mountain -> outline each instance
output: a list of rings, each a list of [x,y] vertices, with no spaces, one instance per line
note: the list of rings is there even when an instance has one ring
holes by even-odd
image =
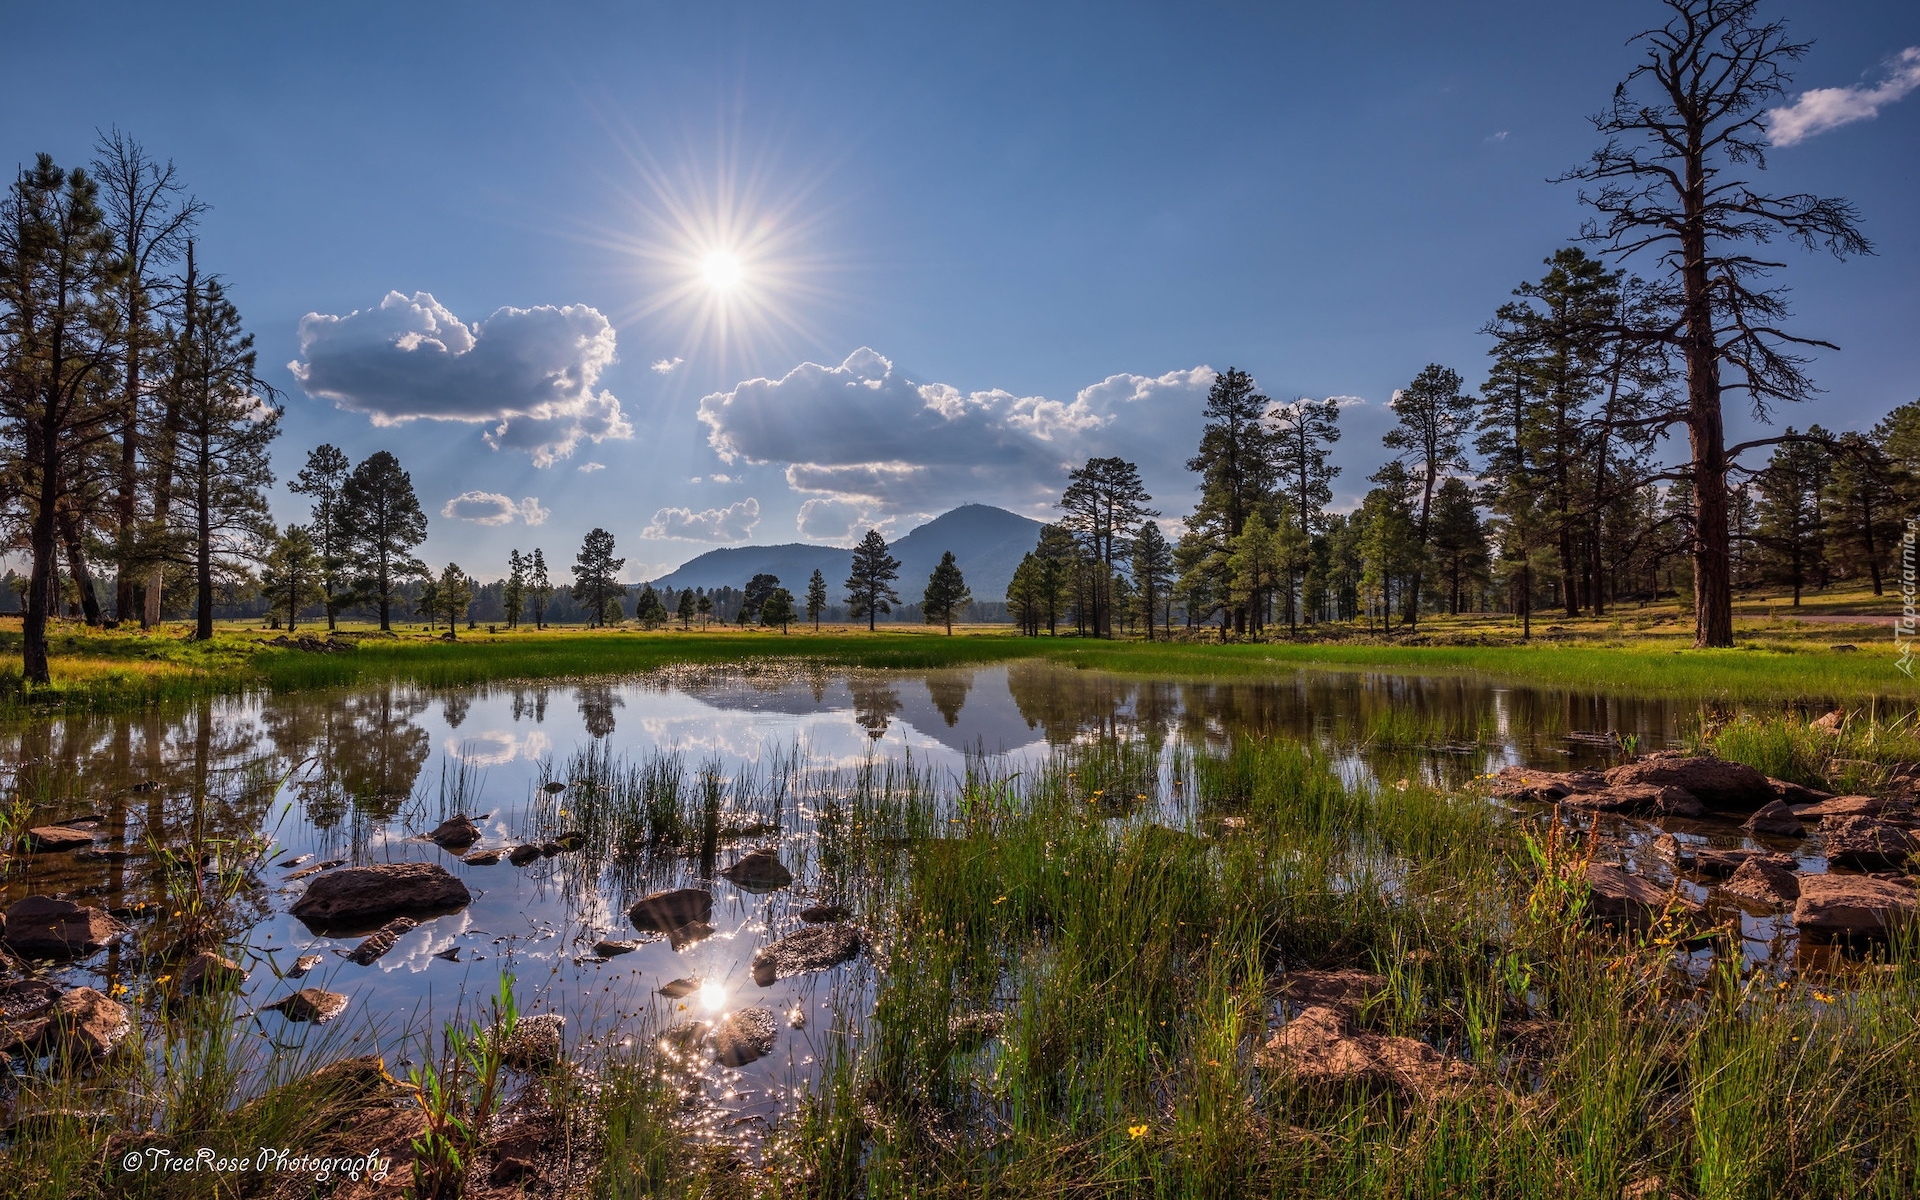
[[[913,530],[889,545],[890,553],[902,563],[896,587],[905,603],[917,603],[927,580],[943,553],[951,549],[977,601],[1002,601],[1006,588],[1023,555],[1035,546],[1042,523],[996,507],[974,504],[958,507]],[[650,581],[657,587],[743,587],[754,574],[771,573],[799,598],[816,568],[826,579],[833,604],[841,603],[852,557],[851,549],[791,543],[772,546],[748,546],[719,549],[700,555],[664,577]]]

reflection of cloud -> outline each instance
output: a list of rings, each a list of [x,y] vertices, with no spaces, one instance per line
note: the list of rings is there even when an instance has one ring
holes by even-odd
[[[510,732],[494,730],[471,735],[458,740],[450,736],[443,741],[443,749],[450,756],[477,767],[488,767],[502,765],[519,757],[534,761],[549,751],[551,744],[546,733],[536,730],[518,738]]]

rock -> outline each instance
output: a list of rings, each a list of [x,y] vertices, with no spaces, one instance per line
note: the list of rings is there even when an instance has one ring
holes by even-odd
[[[1311,1085],[1381,1088],[1423,1098],[1438,1096],[1463,1086],[1473,1078],[1472,1068],[1460,1060],[1449,1058],[1417,1039],[1348,1031],[1340,1013],[1329,1006],[1308,1007],[1279,1030],[1255,1058],[1261,1067],[1290,1068],[1298,1079]]]
[[[1741,827],[1751,833],[1791,837],[1801,837],[1805,835],[1805,829],[1799,815],[1783,800],[1777,799],[1758,809]]]
[[[36,1052],[57,1057],[98,1057],[106,1055],[130,1028],[127,1009],[91,987],[77,987],[59,997],[50,1008],[47,1024],[34,1048]]]
[[[602,939],[593,944],[592,953],[606,957],[611,957],[632,952],[638,949],[644,943],[637,940],[625,940]]]
[[[14,903],[5,913],[5,945],[24,957],[45,958],[77,958],[97,952],[117,940],[125,931],[126,927],[101,910],[61,899],[40,895],[26,897]]]
[[[1631,927],[1640,927],[1650,923],[1672,903],[1683,918],[1690,920],[1699,916],[1703,910],[1698,903],[1678,892],[1661,889],[1643,877],[1626,873],[1620,866],[1595,862],[1589,865],[1586,874],[1588,889],[1588,915],[1602,919],[1622,922]]]
[[[1901,868],[1920,850],[1920,842],[1908,831],[1872,816],[1834,816],[1823,818],[1817,829],[1827,858],[1831,862],[1866,870]]]
[[[1823,937],[1883,933],[1891,924],[1913,918],[1916,910],[1915,892],[1911,887],[1863,876],[1820,874],[1803,874],[1798,877],[1799,895],[1792,917],[1802,933]]]
[[[559,781],[550,781],[542,786],[542,790],[548,794],[555,795],[562,793],[566,790],[567,784]]]
[[[30,1015],[41,1015],[62,993],[62,989],[50,980],[30,978],[21,978],[0,986],[0,1020],[14,1021]]]
[[[434,959],[443,960],[451,962],[459,962],[462,949],[458,944],[432,954]]]
[[[293,967],[285,973],[287,978],[300,978],[324,961],[321,955],[304,955],[297,958]]]
[[[1644,785],[1680,788],[1692,794],[1708,807],[1725,810],[1753,811],[1777,798],[1766,776],[1749,766],[1710,756],[1691,756],[1675,751],[1662,751],[1649,754],[1605,772],[1608,786]]]
[[[296,1022],[311,1022],[317,1025],[327,1023],[344,1011],[348,1004],[347,996],[317,988],[302,989],[264,1007],[263,1011],[279,1011],[286,1020]]]
[[[283,869],[292,869],[312,860],[315,856],[310,853],[302,853],[284,858],[275,865]]]
[[[63,851],[90,847],[94,839],[91,832],[62,826],[43,826],[27,829],[25,836],[25,848],[32,853]]]
[[[471,901],[471,893],[459,879],[437,863],[412,862],[348,868],[317,878],[288,911],[312,927],[361,923],[404,912],[446,911],[461,908]]]
[[[409,917],[395,917],[343,956],[353,963],[364,966],[372,964],[391,950],[400,937],[418,927],[419,922]]]
[[[283,882],[290,882],[305,878],[345,865],[347,860],[336,860],[323,861],[292,872],[284,877]]]
[[[1598,791],[1574,793],[1559,801],[1560,806],[1575,810],[1618,813],[1642,816],[1700,816],[1705,810],[1701,801],[1683,788],[1640,784],[1625,784]]]
[[[555,852],[570,852],[582,849],[586,845],[587,839],[585,832],[572,830],[559,835],[549,844],[556,848]],[[547,850],[543,844],[543,854]]]
[[[751,960],[755,982],[761,987],[771,986],[776,980],[837,965],[851,960],[859,954],[862,944],[860,932],[851,925],[836,923],[808,926],[757,951]]]
[[[713,926],[703,921],[692,921],[668,932],[670,947],[676,952],[711,936],[714,932]]]
[[[638,929],[649,931],[669,932],[693,922],[707,922],[712,914],[712,896],[707,890],[693,888],[681,888],[653,893],[632,904],[628,915]]]
[[[1790,866],[1783,866],[1770,858],[1754,857],[1741,864],[1722,888],[1727,894],[1761,907],[1776,909],[1792,904],[1800,895],[1798,878]]]
[[[1384,976],[1353,969],[1334,970],[1293,970],[1282,975],[1276,990],[1281,997],[1301,1007],[1328,1007],[1352,1016],[1366,1001],[1385,990],[1389,983]]]
[[[463,856],[461,860],[464,864],[480,866],[494,865],[501,861],[506,852],[500,848],[473,851]]]
[[[211,951],[202,951],[191,958],[178,972],[178,981],[181,991],[193,993],[216,991],[246,980],[247,972],[236,963]]]
[[[823,924],[843,921],[852,914],[846,906],[835,903],[820,903],[803,908],[798,915],[800,920],[809,924]]]
[[[428,839],[444,848],[462,849],[479,840],[481,832],[472,820],[464,815],[457,814],[443,822],[427,835]]]
[[[1769,777],[1768,782],[1773,789],[1776,798],[1790,805],[1794,805],[1823,802],[1834,798],[1832,793],[1800,784]]]
[[[539,846],[532,844],[523,844],[513,848],[507,857],[510,864],[516,866],[524,866],[541,858],[541,850]]]
[[[1862,795],[1838,796],[1814,803],[1794,805],[1792,810],[1798,818],[1817,821],[1828,817],[1849,816],[1880,816],[1889,807],[1886,801]]]
[[[716,1059],[723,1066],[738,1067],[754,1061],[772,1052],[776,1038],[775,1014],[767,1007],[751,1007],[727,1014],[713,1030]]]
[[[1559,773],[1508,765],[1488,781],[1489,790],[1496,797],[1516,802],[1554,802],[1576,794],[1598,791],[1607,786],[1606,777],[1599,772],[1583,771]]]
[[[672,999],[679,999],[692,994],[700,988],[702,982],[699,977],[686,977],[673,980],[663,985],[658,989],[659,993]]]
[[[1750,860],[1765,860],[1791,872],[1795,866],[1795,861],[1791,856],[1767,851],[1743,849],[1715,849],[1703,848],[1680,849],[1678,863],[1698,874],[1717,879],[1729,877]]]
[[[1809,722],[1810,729],[1830,735],[1839,735],[1844,721],[1844,715],[1838,710],[1833,710]]]
[[[509,1065],[526,1070],[533,1070],[556,1065],[562,1057],[562,1033],[567,1022],[567,1017],[555,1012],[517,1018],[512,1029],[499,1044],[502,1060]],[[500,1033],[495,1029],[488,1036],[498,1038]]]
[[[497,1156],[488,1177],[489,1183],[496,1187],[517,1185],[536,1176],[538,1170],[530,1160],[514,1156]]]
[[[750,892],[768,892],[790,885],[794,876],[780,861],[774,848],[759,848],[748,853],[719,873],[739,887]]]

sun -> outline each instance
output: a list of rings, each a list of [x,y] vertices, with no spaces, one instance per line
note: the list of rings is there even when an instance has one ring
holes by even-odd
[[[724,249],[716,249],[707,253],[701,260],[700,269],[701,276],[709,289],[716,292],[728,292],[740,284],[743,276],[743,265],[739,257],[731,251]]]

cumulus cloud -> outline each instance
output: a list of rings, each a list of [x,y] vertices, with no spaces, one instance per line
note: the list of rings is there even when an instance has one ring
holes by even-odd
[[[1067,469],[1096,454],[1119,454],[1139,463],[1150,488],[1190,487],[1181,466],[1198,437],[1202,401],[1216,374],[1206,365],[1156,376],[1116,374],[1078,391],[1070,402],[995,390],[968,392],[946,383],[913,381],[875,350],[861,347],[836,367],[804,362],[779,379],[756,378],[702,399],[699,411],[710,445],[724,462],[783,465],[790,488],[843,506],[801,515],[821,537],[848,513],[882,518],[943,509],[969,499],[1037,511],[1056,500]]]
[[[633,431],[613,393],[597,389],[598,378],[615,357],[616,333],[602,313],[587,305],[504,308],[469,326],[424,291],[407,297],[394,290],[375,307],[341,316],[309,313],[299,322],[300,356],[287,367],[309,395],[367,415],[378,426],[424,419],[486,425],[485,439],[493,448],[525,451],[541,467],[573,453],[582,440],[629,439]]]
[[[1789,146],[1831,129],[1877,116],[1882,108],[1899,100],[1920,87],[1920,47],[1908,47],[1885,64],[1885,78],[1877,84],[1813,89],[1803,92],[1790,104],[1768,110],[1767,115],[1770,142],[1776,146]]]
[[[470,489],[447,501],[441,510],[442,517],[467,521],[487,526],[506,525],[519,517],[527,526],[536,526],[544,524],[551,512],[540,505],[537,497],[525,497],[517,503],[505,495]]]
[[[665,358],[654,361],[651,365],[651,370],[662,375],[668,374],[684,363],[684,359],[679,357]]]
[[[871,517],[864,507],[833,499],[813,498],[800,505],[796,518],[797,531],[810,541],[844,545],[851,544],[867,530],[881,524]]]
[[[749,497],[726,507],[696,511],[681,507],[660,508],[640,534],[644,538],[664,538],[710,542],[735,542],[747,539],[759,521],[760,507],[756,498]]]

